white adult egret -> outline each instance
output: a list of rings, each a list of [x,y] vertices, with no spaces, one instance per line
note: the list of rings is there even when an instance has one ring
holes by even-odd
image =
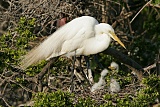
[[[96,54],[103,51],[108,48],[112,38],[125,48],[124,44],[120,41],[118,37],[115,35],[114,30],[109,24],[103,23],[98,23],[98,22],[95,18],[88,16],[81,16],[83,17],[76,18],[71,21],[60,28],[55,32],[51,35],[38,46],[34,48],[24,56],[24,58],[21,62],[21,67],[22,69],[26,69],[29,66],[36,63],[41,60],[45,59],[48,60],[51,58],[59,56],[69,56],[67,57],[74,56],[84,55],[87,56],[92,54]]]

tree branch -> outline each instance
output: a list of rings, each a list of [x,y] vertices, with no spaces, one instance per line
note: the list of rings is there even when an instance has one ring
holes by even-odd
[[[138,78],[140,81],[142,77],[142,73],[143,69],[141,65],[140,65],[136,62],[130,58],[126,55],[125,55],[118,51],[112,48],[106,48],[108,49],[102,52],[105,54],[106,54],[110,55],[119,60],[123,63],[129,66],[130,69],[132,70],[136,69],[136,72],[135,72],[138,77]]]

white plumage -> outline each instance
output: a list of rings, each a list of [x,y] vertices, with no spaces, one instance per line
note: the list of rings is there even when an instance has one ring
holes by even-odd
[[[109,70],[105,69],[101,72],[101,77],[103,78],[107,75],[108,71]]]
[[[109,90],[112,92],[119,92],[120,90],[120,86],[118,82],[117,83],[116,79],[112,78],[110,80],[110,85]]]
[[[22,69],[26,69],[29,66],[36,63],[41,60],[45,59],[48,60],[53,57],[62,56],[72,56],[77,55],[75,56],[84,55],[89,55],[98,53],[103,51],[108,48],[112,38],[125,48],[124,44],[122,43],[114,33],[114,31],[112,27],[108,24],[104,23],[100,23],[99,25],[98,21],[94,18],[89,16],[81,16],[83,17],[76,18],[63,26],[51,35],[38,46],[34,48],[24,56],[24,59],[22,60],[20,65]]]
[[[104,86],[106,85],[105,78],[106,74],[107,76],[108,71],[109,70],[105,69],[101,72],[101,77],[100,77],[98,82],[94,84],[91,88],[91,92],[97,91],[98,90],[104,88]]]
[[[119,92],[120,90],[120,85],[118,81],[117,83],[117,80],[113,78],[111,78],[110,81],[109,91],[114,92]],[[112,62],[110,65],[110,68],[115,71],[118,71],[119,70],[119,66],[116,62]]]
[[[94,92],[98,90],[103,89],[106,84],[105,80],[105,76],[108,74],[108,70],[106,69],[104,69],[101,73],[101,77],[100,77],[98,82],[94,84],[91,88],[91,92]],[[115,93],[120,91],[120,86],[118,81],[117,83],[117,80],[111,77],[110,80],[109,87],[108,87],[110,92],[114,92],[112,93],[116,92]],[[116,62],[112,62],[110,65],[110,69],[111,68],[117,71],[119,70],[119,66]]]
[[[109,69],[110,67],[112,71],[113,70],[118,71],[119,69],[119,65],[115,62],[111,62]]]

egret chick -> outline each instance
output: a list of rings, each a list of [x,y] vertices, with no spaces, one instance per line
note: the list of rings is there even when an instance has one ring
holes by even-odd
[[[119,92],[120,91],[120,87],[119,82],[116,81],[116,79],[112,78],[111,77],[110,82],[109,91],[114,92]]]
[[[110,82],[109,91],[114,92],[119,92],[120,90],[120,86],[118,81],[117,83],[117,80],[111,77]],[[116,62],[112,62],[108,68],[109,68],[113,71],[119,71],[119,66]]]
[[[108,71],[109,70],[105,69],[101,72],[101,77],[103,78],[107,75]]]
[[[108,71],[109,70],[105,69],[101,72],[101,77],[100,77],[98,82],[94,84],[91,88],[91,92],[93,92],[101,89],[106,85],[105,78],[106,74],[107,76]]]
[[[110,68],[112,70],[119,71],[119,65],[115,62],[111,62],[110,66],[107,68]]]

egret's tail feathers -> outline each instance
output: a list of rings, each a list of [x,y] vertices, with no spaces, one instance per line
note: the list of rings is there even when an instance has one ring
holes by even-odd
[[[35,64],[40,61],[43,60],[49,60],[51,58],[63,55],[65,53],[55,51],[54,48],[58,49],[57,48],[52,46],[52,44],[48,44],[53,42],[48,42],[47,40],[45,41],[37,47],[36,47],[29,52],[25,55],[20,63],[20,67],[21,69],[25,69],[30,66],[30,65]],[[55,46],[57,46],[56,44]]]
[[[45,59],[45,56],[44,56],[42,51],[40,47],[40,46],[33,49],[25,55],[20,63],[20,67],[23,69],[25,69],[31,65],[36,63],[40,61],[41,60]]]

